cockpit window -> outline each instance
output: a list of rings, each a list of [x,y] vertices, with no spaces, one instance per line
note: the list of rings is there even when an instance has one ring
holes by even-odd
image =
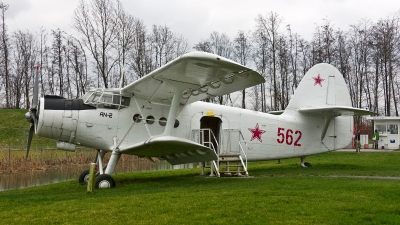
[[[101,95],[102,94],[98,92],[94,92],[87,100],[85,103],[91,104],[95,104],[100,97]]]
[[[119,94],[114,92],[108,91],[104,91],[100,89],[98,89],[94,91],[90,91],[82,97],[82,99],[86,105],[87,104],[100,108],[121,109],[126,107],[129,106],[130,101],[129,97],[122,96]]]
[[[83,102],[85,102],[93,93],[93,91],[90,91],[86,93],[82,98]]]

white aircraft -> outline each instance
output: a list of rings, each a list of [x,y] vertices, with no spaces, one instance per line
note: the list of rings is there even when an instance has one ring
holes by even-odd
[[[190,52],[174,60],[144,77],[120,89],[97,89],[89,91],[80,99],[67,99],[57,96],[48,96],[38,99],[38,75],[35,79],[32,107],[25,116],[31,123],[27,151],[28,155],[33,132],[37,135],[57,140],[57,149],[74,150],[77,144],[100,150],[95,160],[99,170],[94,185],[99,188],[107,188],[116,186],[112,174],[121,154],[136,155],[140,157],[164,159],[173,165],[197,162],[210,162],[211,174],[231,173],[230,167],[238,168],[238,172],[243,172],[247,175],[247,161],[256,161],[297,157],[301,158],[301,166],[312,166],[303,160],[307,156],[343,148],[350,143],[353,133],[353,115],[362,115],[373,114],[369,111],[351,107],[349,92],[341,73],[331,65],[324,63],[313,66],[303,78],[289,104],[283,112],[275,112],[276,115],[198,101],[213,96],[220,96],[265,82],[264,78],[257,72],[223,57],[203,52]],[[84,171],[79,178],[79,182],[87,182],[88,171]],[[108,152],[112,153],[107,165],[103,166],[103,157]]]

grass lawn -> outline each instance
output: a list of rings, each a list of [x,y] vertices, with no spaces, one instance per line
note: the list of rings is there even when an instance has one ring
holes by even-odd
[[[24,189],[0,192],[0,224],[400,224],[400,172],[399,168],[400,152],[372,153],[335,152],[316,155],[306,159],[313,164],[313,168],[300,168],[298,159],[285,159],[279,164],[275,161],[249,163],[250,178],[211,178],[198,176],[200,169],[188,169],[161,171],[148,171],[114,175],[117,185],[116,189],[96,190],[91,193],[86,193],[86,186],[81,186],[74,181]]]
[[[29,135],[30,123],[25,119],[24,115],[29,110],[21,109],[0,109],[0,149],[2,146],[5,147],[12,146],[12,148],[18,147],[16,148],[26,149],[28,136]],[[50,139],[45,138],[34,135],[32,141],[31,145],[32,149],[40,148],[55,147],[55,141]]]

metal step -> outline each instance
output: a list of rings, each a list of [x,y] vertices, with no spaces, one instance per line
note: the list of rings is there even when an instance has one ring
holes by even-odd
[[[231,154],[219,154],[219,157],[239,157],[240,155],[238,152],[237,154],[235,153]]]
[[[219,165],[220,168],[228,168],[226,167],[233,168],[237,168],[238,167],[242,168],[244,167],[240,164],[241,165]]]
[[[229,157],[228,159],[226,158],[222,159],[219,159],[219,162],[240,162],[240,158],[230,159]]]
[[[246,173],[246,171],[219,171],[220,174],[224,174],[229,173],[233,174],[242,173]]]
[[[220,162],[239,162],[241,161],[239,157],[240,156],[220,156],[219,159]]]

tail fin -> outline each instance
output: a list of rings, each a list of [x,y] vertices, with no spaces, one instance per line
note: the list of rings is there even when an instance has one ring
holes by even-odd
[[[321,63],[312,67],[305,75],[297,88],[288,105],[285,111],[290,110],[297,110],[303,108],[317,108],[335,106],[340,106],[351,107],[351,101],[348,89],[342,74],[338,70],[338,69],[331,65],[326,63]]]
[[[350,143],[353,131],[353,121],[351,117],[342,117],[342,116],[365,115],[370,115],[375,113],[369,111],[352,107],[351,102],[350,95],[344,79],[342,75],[333,65],[322,63],[314,66],[308,71],[300,83],[295,93],[284,112],[283,115],[294,116],[298,117],[299,113],[307,116],[306,123],[319,123],[314,129],[321,129],[320,141],[325,145],[327,149],[332,150],[345,147]]]

